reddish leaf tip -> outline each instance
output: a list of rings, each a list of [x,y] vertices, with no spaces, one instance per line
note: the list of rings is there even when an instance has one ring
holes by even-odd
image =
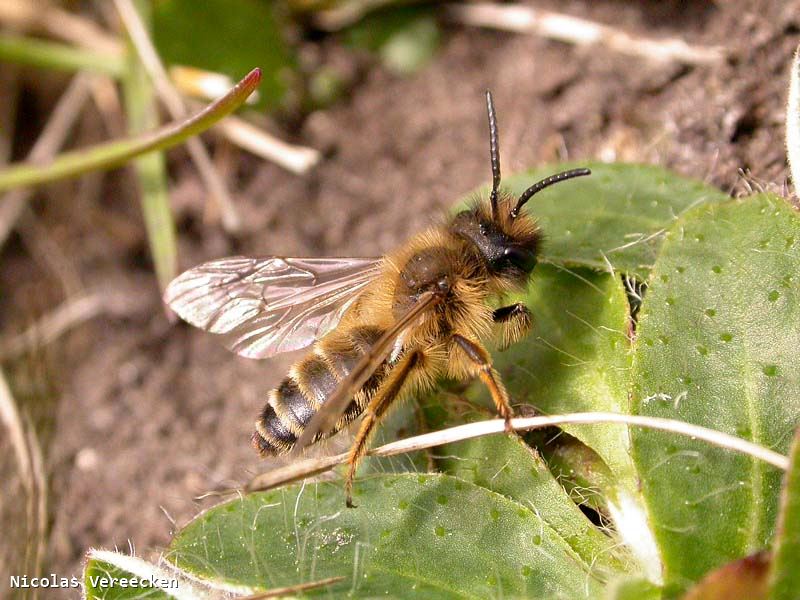
[[[262,77],[262,72],[261,68],[257,67],[249,72],[245,77],[243,81],[246,85],[251,85],[255,86],[259,83]]]

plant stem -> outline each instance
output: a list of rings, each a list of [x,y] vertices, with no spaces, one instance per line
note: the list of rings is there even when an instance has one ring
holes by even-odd
[[[89,50],[80,49],[70,45],[40,40],[29,37],[0,33],[0,61],[13,62],[38,67],[70,71],[90,71],[116,78],[121,77],[125,71],[125,61],[116,55],[105,55]]]
[[[119,166],[138,156],[147,152],[167,149],[179,144],[191,136],[199,134],[238,108],[255,89],[261,77],[261,71],[255,68],[225,96],[190,118],[183,121],[170,124],[159,129],[143,135],[122,140],[105,143],[85,149],[62,154],[47,164],[18,163],[0,172],[0,192],[13,188],[37,185],[61,179],[77,176],[89,171],[108,169]]]
[[[177,251],[175,225],[170,207],[165,156],[162,152],[153,152],[136,159],[133,164],[139,184],[140,200],[151,254],[160,288],[164,290],[177,273]],[[153,128],[158,125],[158,113],[154,91],[145,68],[136,52],[130,47],[127,75],[123,78],[123,93],[129,132],[134,135]],[[137,2],[144,28],[149,21],[149,6],[144,2]]]
[[[790,82],[786,115],[786,136],[787,160],[789,164],[792,183],[795,195],[799,194],[800,186],[800,45],[798,47],[791,63]]]
[[[789,461],[787,457],[752,442],[714,430],[677,420],[603,412],[591,412],[512,419],[512,425],[517,432],[569,424],[615,423],[665,431],[700,439],[717,446],[754,457],[784,471],[788,470]],[[503,420],[497,419],[466,424],[393,442],[369,451],[368,456],[389,456],[503,432],[505,425]],[[272,488],[327,471],[348,460],[349,452],[337,455],[296,462],[257,476],[245,486],[245,491],[258,491]]]
[[[140,2],[134,7],[134,0],[115,0],[115,5],[130,38],[132,48],[137,54],[143,71],[149,76],[155,93],[162,101],[173,119],[183,119],[188,112],[183,98],[170,81],[168,76],[150,36],[145,18],[149,6]],[[234,232],[241,228],[241,222],[229,192],[201,140],[193,138],[187,141],[187,150],[221,215],[223,227],[230,232]]]

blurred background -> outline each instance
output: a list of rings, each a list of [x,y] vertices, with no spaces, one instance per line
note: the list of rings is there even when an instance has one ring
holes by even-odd
[[[84,552],[91,547],[130,549],[146,556],[169,543],[171,532],[205,505],[195,497],[219,486],[234,486],[270,466],[257,458],[247,439],[267,391],[280,380],[296,355],[261,362],[235,357],[212,336],[173,322],[160,301],[160,290],[175,274],[198,263],[231,254],[306,256],[380,256],[431,221],[490,177],[484,91],[491,88],[497,109],[504,174],[558,161],[592,159],[654,163],[712,183],[736,195],[764,186],[781,191],[786,180],[783,116],[790,58],[800,38],[800,3],[777,0],[715,2],[590,0],[479,3],[403,2],[387,0],[156,0],[74,1],[0,0],[0,161],[30,161],[33,183],[21,188],[0,168],[0,479],[0,587],[15,573],[80,576]],[[222,93],[254,67],[264,70],[257,96],[233,117],[195,141],[108,172],[96,170],[38,186],[52,156],[145,131],[194,111]]]

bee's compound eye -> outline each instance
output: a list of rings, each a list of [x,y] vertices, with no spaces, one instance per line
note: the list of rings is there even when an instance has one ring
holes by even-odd
[[[525,248],[517,246],[508,246],[503,251],[503,257],[510,263],[526,272],[532,271],[538,262],[535,253]]]

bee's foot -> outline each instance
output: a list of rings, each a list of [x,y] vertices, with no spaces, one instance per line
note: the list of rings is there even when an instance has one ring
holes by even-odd
[[[504,422],[504,429],[507,434],[512,434],[515,432],[514,428],[512,424],[512,416],[506,416]]]

